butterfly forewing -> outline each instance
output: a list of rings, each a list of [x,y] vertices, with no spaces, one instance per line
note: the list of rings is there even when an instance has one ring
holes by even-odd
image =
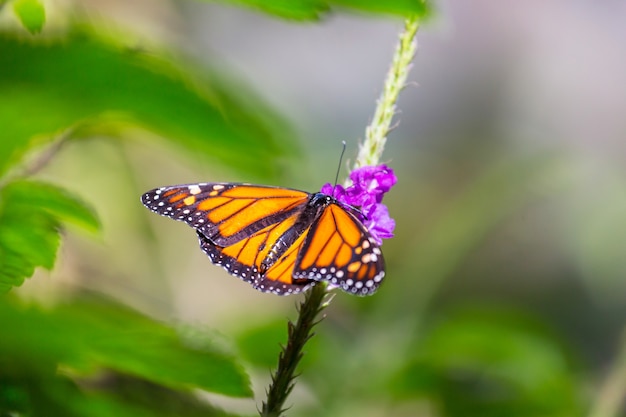
[[[302,191],[275,187],[230,183],[200,183],[157,188],[142,195],[142,203],[154,212],[186,223],[201,233],[214,244],[225,247],[247,238],[273,224],[279,223],[302,210],[310,195]]]
[[[327,281],[334,285],[341,287],[345,291],[359,295],[368,295],[376,291],[384,276],[384,262],[380,248],[371,237],[368,231],[355,216],[336,204],[329,204],[311,226],[302,246],[294,267],[293,276],[297,279],[310,279],[318,281]]]

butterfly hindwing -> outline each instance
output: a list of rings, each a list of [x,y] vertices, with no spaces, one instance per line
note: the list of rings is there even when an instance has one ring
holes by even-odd
[[[157,188],[146,193],[142,197],[143,204],[154,212],[186,223],[201,233],[216,245],[225,247],[247,238],[272,224],[278,223],[302,210],[310,195],[306,192],[284,188],[234,183],[199,183]]]
[[[344,291],[359,295],[369,295],[376,291],[384,276],[384,262],[380,248],[360,221],[351,213],[335,203],[327,206],[313,224],[303,243],[294,266],[293,275],[295,279],[310,279],[318,281],[327,281],[331,284],[341,287]]]
[[[306,237],[309,229],[307,228],[295,241],[259,278],[254,286],[258,290],[266,292],[272,292],[278,294],[295,294],[304,291],[317,282],[308,278],[295,278],[293,272],[298,255]]]
[[[259,272],[255,265],[246,264],[241,262],[236,258],[223,253],[223,248],[215,245],[205,236],[201,232],[197,231],[200,247],[203,251],[215,265],[221,266],[231,274],[236,276],[249,283],[254,284],[257,280],[259,276]]]
[[[276,244],[276,240],[290,227],[292,227],[295,220],[295,215],[280,223],[270,226],[250,237],[228,247],[221,247],[214,244],[201,233],[197,232],[201,248],[214,264],[221,266],[230,273],[253,285],[255,289],[265,292],[270,292],[281,295],[296,294],[306,289],[316,282],[309,280],[295,280],[292,275],[293,267],[298,251],[304,239],[304,234],[292,245],[288,248],[284,254],[266,270],[262,263],[271,248]]]

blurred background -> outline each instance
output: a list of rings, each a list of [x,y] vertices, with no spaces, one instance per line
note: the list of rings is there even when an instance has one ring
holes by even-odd
[[[626,239],[626,2],[616,0],[600,2],[535,0],[522,2],[436,2],[436,14],[419,29],[418,51],[383,158],[400,179],[385,201],[396,222],[396,236],[383,246],[388,270],[385,283],[375,296],[363,299],[337,293],[307,352],[289,416],[593,416],[626,414],[618,405],[625,397]],[[201,181],[259,182],[314,191],[334,178],[343,139],[349,143],[340,179],[345,177],[372,115],[402,26],[401,19],[338,10],[317,22],[290,22],[247,9],[202,2],[88,0],[79,4],[55,3],[49,10],[49,27],[62,26],[66,10],[125,35],[129,45],[149,51],[155,44],[188,63],[195,73],[216,72],[230,86],[251,94],[247,105],[271,109],[286,143],[268,171],[248,171],[245,156],[226,161],[179,148],[176,137],[165,137],[139,129],[126,129],[123,140],[110,140],[104,133],[66,145],[37,175],[71,190],[95,207],[104,227],[99,238],[70,230],[65,236],[53,271],[39,271],[14,292],[21,298],[47,304],[84,290],[100,292],[159,320],[212,328],[238,353],[251,376],[256,399],[242,400],[211,396],[211,400],[236,413],[254,414],[276,362],[279,343],[286,341],[285,318],[294,318],[297,297],[279,297],[260,293],[211,264],[198,248],[195,234],[188,227],[150,213],[138,202],[141,193],[158,186]],[[601,415],[604,406],[614,411]]]

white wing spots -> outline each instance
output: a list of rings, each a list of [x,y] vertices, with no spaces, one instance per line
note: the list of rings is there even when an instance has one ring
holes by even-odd
[[[372,262],[376,262],[378,260],[378,256],[376,254],[372,253],[369,253],[362,256],[361,261],[364,265],[365,264]]]
[[[191,184],[188,188],[190,194],[192,195],[196,195],[201,193],[201,188],[196,184],[192,185]]]
[[[253,283],[253,287],[258,290],[263,292],[276,294],[277,295],[287,295],[296,294],[306,290],[315,284],[315,282],[308,282],[301,285],[293,284],[286,284],[267,280],[263,277],[259,277],[256,282]]]
[[[213,191],[209,192],[209,196],[213,197],[218,195],[220,191],[224,189],[226,185],[222,184],[215,184],[212,186],[212,190]]]
[[[339,283],[340,287],[345,291],[353,294],[362,295],[368,295],[374,292],[378,286],[377,283],[381,281],[383,276],[384,276],[384,272],[381,271],[379,275],[373,279],[363,281],[361,280],[356,280],[348,279],[343,282]],[[337,277],[330,280],[330,285],[338,283]]]

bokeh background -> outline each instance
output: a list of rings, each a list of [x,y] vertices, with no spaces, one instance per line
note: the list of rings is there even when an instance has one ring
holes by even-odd
[[[383,246],[388,269],[385,283],[375,296],[364,299],[337,293],[307,350],[289,416],[527,416],[626,415],[618,405],[625,397],[626,236],[626,3],[617,0],[600,2],[534,0],[522,2],[436,2],[436,13],[418,31],[419,48],[383,158],[400,179],[385,201],[397,223],[396,236]],[[88,0],[58,8],[80,9],[80,17],[136,36],[138,48],[166,47],[184,57],[197,73],[212,70],[252,93],[249,106],[269,106],[279,117],[280,128],[291,138],[272,173],[247,172],[239,165],[177,148],[175,137],[161,137],[141,129],[124,131],[124,141],[101,134],[63,147],[38,175],[74,191],[96,208],[104,227],[98,238],[71,230],[66,234],[53,271],[39,271],[15,292],[21,298],[49,305],[85,290],[103,293],[161,321],[209,328],[239,355],[252,378],[255,400],[210,396],[210,400],[233,412],[251,415],[262,398],[284,336],[286,318],[294,318],[296,298],[261,294],[211,264],[198,249],[194,232],[182,224],[149,213],[139,202],[140,193],[161,185],[205,181],[262,182],[314,191],[334,178],[343,139],[349,144],[340,178],[344,178],[374,110],[402,23],[401,19],[338,10],[317,22],[291,22],[248,9],[198,2]],[[49,8],[51,25],[56,7]]]

